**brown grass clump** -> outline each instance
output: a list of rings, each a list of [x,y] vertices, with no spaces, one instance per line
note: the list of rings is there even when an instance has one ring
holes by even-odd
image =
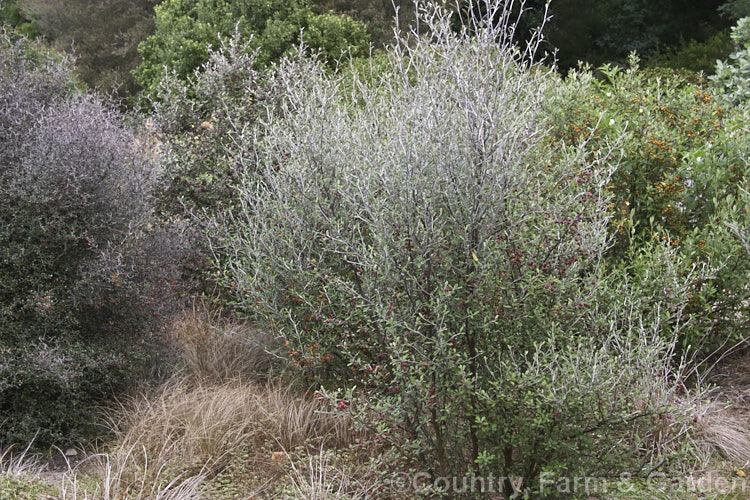
[[[346,450],[351,443],[351,421],[345,416],[328,412],[322,402],[298,394],[285,386],[252,384],[235,380],[219,384],[196,384],[192,379],[181,377],[166,383],[156,395],[137,397],[122,408],[120,420],[115,424],[118,430],[117,445],[109,453],[90,458],[88,481],[74,471],[62,481],[62,499],[160,499],[179,500],[209,498],[248,498],[277,489],[312,488],[323,491],[331,485],[300,481],[300,477],[336,480],[337,489],[354,487],[360,483],[347,478],[342,484],[342,469],[337,469],[324,458],[326,469],[317,471],[318,477],[306,474],[308,457],[320,453],[327,457],[336,450]],[[96,484],[91,488],[91,477]]]
[[[357,498],[372,498],[372,492],[376,490],[376,483],[370,474],[358,473],[351,468],[336,466],[334,456],[322,448],[317,454],[308,456],[306,462],[290,463],[290,470],[287,475],[289,484],[285,491],[287,495],[283,498],[296,498],[308,500],[349,500]]]
[[[107,452],[89,458],[85,467],[71,472],[62,479],[61,498],[70,500],[91,499],[158,499],[173,500],[255,498],[359,498],[373,490],[377,475],[371,468],[367,451],[354,451],[352,435],[353,421],[347,414],[330,410],[326,403],[271,380],[269,373],[272,366],[272,337],[247,325],[222,319],[222,315],[195,308],[175,323],[173,334],[182,357],[182,370],[155,392],[133,397],[110,417],[115,436],[114,444]]]
[[[730,461],[736,463],[741,464],[750,462],[750,415],[743,411],[727,409],[708,413],[696,421],[694,428],[696,440],[703,446],[717,451]]]
[[[131,476],[134,470],[141,461],[148,463],[147,451],[134,447],[126,450],[119,450],[111,454],[103,454],[89,457],[90,466],[95,472],[91,475],[84,475],[75,469],[62,477],[59,488],[61,500],[200,500],[208,498],[203,487],[206,477],[205,471],[195,474],[182,474],[172,477],[169,471],[157,463],[151,463],[140,471],[140,476]]]
[[[21,450],[17,450],[12,446],[8,447],[4,449],[0,448],[0,474],[11,477],[27,475],[37,475],[43,470],[43,466],[37,457],[29,453],[32,443],[29,443],[25,449]]]
[[[246,323],[232,322],[222,317],[221,311],[210,311],[204,307],[195,307],[184,312],[182,318],[176,322],[173,328],[173,335],[179,349],[186,374],[203,382],[222,383],[228,380],[256,380],[265,376],[272,365],[273,356],[268,349],[276,343],[271,335]]]
[[[273,451],[292,450],[304,446],[349,447],[351,436],[350,422],[344,417],[327,412],[320,402],[296,394],[288,388],[276,385],[265,386],[232,381],[219,385],[191,384],[184,379],[177,379],[162,388],[158,395],[135,400],[118,427],[124,429],[120,436],[120,451],[141,450],[144,458],[132,473],[132,481],[141,476],[148,465],[147,460],[169,470],[216,475],[230,464],[238,450],[242,450],[246,465],[257,471],[272,475],[278,471],[272,458]]]
[[[739,349],[732,349],[717,362],[710,372],[710,382],[714,387],[702,411],[698,412],[694,419],[691,433],[695,441],[695,449],[707,456],[717,453],[736,466],[745,467],[750,463],[750,365],[748,361],[749,351],[747,347]]]

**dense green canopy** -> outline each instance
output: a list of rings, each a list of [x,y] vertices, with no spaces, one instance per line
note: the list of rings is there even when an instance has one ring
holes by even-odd
[[[259,49],[255,65],[264,66],[278,59],[303,40],[313,50],[320,50],[324,60],[332,62],[349,54],[356,56],[367,54],[369,39],[365,25],[348,17],[331,14],[315,14],[303,3],[296,0],[241,0],[237,1],[217,0],[167,0],[155,8],[156,32],[141,44],[138,50],[143,60],[135,72],[136,80],[153,96],[166,68],[185,78],[207,61],[210,47],[219,47],[221,38],[227,39],[236,30],[245,37],[253,37],[252,46]]]
[[[79,74],[87,84],[108,90],[115,84],[122,84],[120,95],[132,95],[138,88],[130,73],[137,65],[136,80],[154,96],[154,87],[163,75],[165,66],[185,77],[206,60],[208,45],[217,48],[219,35],[226,37],[237,27],[242,35],[254,35],[254,47],[262,47],[256,63],[261,66],[277,59],[302,39],[312,47],[321,50],[329,63],[350,51],[355,55],[365,55],[371,39],[377,48],[393,40],[394,6],[399,10],[400,27],[404,28],[414,20],[413,6],[406,0],[272,0],[265,2],[258,0],[167,0],[158,5],[158,0],[98,0],[5,0],[0,7],[0,21],[15,26],[27,35],[41,34],[59,49],[75,49]],[[542,22],[546,11],[551,17],[545,28],[545,50],[557,53],[558,64],[564,71],[582,61],[596,66],[609,62],[624,62],[630,52],[635,51],[649,64],[712,72],[716,59],[725,59],[731,50],[728,30],[733,20],[750,13],[749,0],[668,0],[657,2],[642,0],[552,0],[546,10],[547,0],[526,0],[517,33],[521,40]],[[464,11],[469,9],[470,0],[458,0]],[[140,49],[140,62],[135,48],[152,34]]]

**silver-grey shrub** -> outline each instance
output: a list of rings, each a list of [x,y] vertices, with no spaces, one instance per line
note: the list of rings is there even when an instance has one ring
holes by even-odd
[[[488,474],[522,478],[530,491],[542,471],[611,473],[633,464],[634,436],[646,439],[659,412],[665,412],[675,386],[670,381],[671,335],[679,332],[685,289],[672,266],[671,250],[657,245],[633,258],[652,268],[645,283],[632,283],[624,272],[607,269],[602,257],[609,247],[606,183],[617,163],[608,150],[589,150],[586,144],[556,144],[547,135],[540,109],[559,83],[551,68],[535,61],[538,35],[523,50],[511,44],[513,24],[501,1],[483,3],[487,18],[469,20],[469,29],[455,34],[449,14],[437,6],[421,6],[420,33],[402,37],[389,52],[389,67],[375,83],[329,75],[318,62],[304,58],[288,61],[277,69],[273,82],[284,99],[258,129],[236,130],[235,141],[244,145],[242,207],[235,215],[227,279],[245,310],[275,326],[289,345],[289,361],[343,409],[354,411],[371,433],[394,450],[396,464],[441,475]]]

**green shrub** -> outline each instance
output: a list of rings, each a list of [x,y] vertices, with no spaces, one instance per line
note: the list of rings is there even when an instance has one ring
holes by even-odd
[[[36,38],[39,34],[39,28],[36,23],[23,13],[16,0],[4,0],[0,6],[0,24],[10,26],[15,28],[21,33],[30,38]]]
[[[741,243],[727,226],[741,206],[737,200],[739,187],[747,183],[748,176],[746,128],[742,114],[726,107],[704,88],[677,75],[652,78],[633,66],[627,71],[605,66],[601,71],[606,81],[595,80],[590,72],[571,73],[557,99],[548,104],[553,136],[573,144],[590,135],[588,147],[595,150],[616,144],[621,160],[606,189],[612,196],[608,209],[612,215],[610,225],[615,234],[615,246],[607,252],[607,259],[615,266],[626,263],[633,250],[649,245],[651,241],[660,240],[674,247],[683,279],[691,279],[690,323],[686,328],[680,345],[709,353],[727,342],[731,344],[745,337],[747,329],[740,316],[747,311],[750,264],[741,251]],[[711,266],[716,272],[708,279],[692,279],[695,266]]]
[[[0,34],[0,283],[0,412],[2,419],[0,443],[27,442],[37,435],[36,444],[66,444],[89,436],[93,420],[90,407],[158,367],[155,363],[165,354],[162,318],[168,314],[172,287],[177,277],[170,261],[180,249],[168,231],[150,224],[149,194],[154,168],[140,140],[122,124],[122,117],[93,96],[78,91],[66,58],[49,53],[38,44]]]
[[[738,212],[738,222],[730,224],[730,226],[735,232],[737,234],[746,250],[750,253],[750,191],[743,189],[740,194],[739,201],[739,206],[744,208],[744,214],[741,208]]]
[[[156,7],[156,32],[138,46],[142,61],[134,73],[138,83],[144,87],[147,95],[153,98],[157,95],[157,87],[165,74],[173,71],[184,81],[207,61],[211,49],[218,49],[221,38],[228,38],[237,30],[246,41],[252,39],[251,47],[259,50],[254,62],[258,69],[267,66],[292,50],[303,40],[312,50],[320,50],[323,59],[332,62],[350,54],[355,57],[366,55],[370,38],[363,24],[348,17],[331,14],[314,14],[298,0],[275,0],[271,1],[247,0],[229,2],[221,0],[167,0]]]
[[[209,295],[212,299],[227,300],[226,291],[217,286],[211,256],[222,260],[223,242],[210,238],[206,231],[218,218],[230,223],[223,215],[240,204],[237,190],[240,184],[238,170],[243,152],[238,146],[239,136],[250,131],[263,113],[264,107],[273,105],[274,97],[268,93],[264,75],[253,68],[254,55],[247,43],[240,42],[240,34],[236,33],[216,50],[209,50],[209,59],[186,82],[175,74],[168,74],[159,85],[157,97],[152,101],[153,111],[150,121],[161,141],[161,170],[154,186],[154,204],[162,220],[183,221],[186,229],[182,236],[191,242],[192,253],[183,262],[183,287],[195,293]]]
[[[159,87],[157,97],[152,103],[154,111],[152,117],[154,126],[162,134],[165,164],[158,185],[158,205],[162,215],[168,217],[188,213],[213,216],[229,208],[236,197],[235,190],[238,183],[236,172],[241,153],[236,146],[237,135],[244,128],[253,127],[268,100],[263,74],[253,68],[254,58],[248,44],[240,41],[238,33],[215,51],[209,49],[208,61],[195,71],[187,82],[175,74],[167,75]]]
[[[639,446],[622,439],[624,429],[645,440],[658,413],[666,410],[674,386],[671,352],[689,287],[674,264],[675,249],[664,242],[650,240],[634,252],[626,266],[609,271],[604,257],[612,244],[609,183],[618,162],[610,147],[591,147],[584,134],[568,145],[546,135],[545,104],[563,83],[541,65],[529,64],[536,46],[521,50],[511,45],[506,13],[490,22],[479,18],[471,36],[454,34],[446,11],[428,6],[422,21],[425,35],[402,41],[388,53],[390,70],[372,82],[362,82],[357,71],[345,79],[328,75],[321,64],[302,58],[282,64],[271,83],[283,98],[256,133],[239,134],[242,204],[226,237],[230,247],[226,276],[244,309],[277,328],[289,348],[288,360],[343,409],[351,410],[378,440],[392,447],[399,466],[454,477],[470,472],[522,478],[531,490],[540,472],[605,474],[633,466]],[[484,12],[503,13],[503,4],[490,2]]]
[[[717,61],[714,75],[710,79],[713,90],[724,100],[732,105],[746,104],[750,96],[750,17],[746,17],[739,20],[732,30],[730,36],[735,43],[737,50],[730,55],[731,61]]]

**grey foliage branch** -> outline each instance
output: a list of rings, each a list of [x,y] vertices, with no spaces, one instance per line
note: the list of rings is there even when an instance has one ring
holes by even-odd
[[[245,311],[278,327],[279,334],[312,363],[315,346],[327,346],[338,364],[320,376],[335,397],[341,398],[346,388],[371,381],[363,375],[375,371],[373,397],[362,396],[360,419],[374,431],[387,426],[366,420],[373,414],[382,414],[390,432],[409,435],[410,443],[389,441],[440,471],[458,474],[486,465],[532,479],[542,467],[568,453],[605,458],[624,443],[601,435],[628,422],[635,434],[649,432],[640,426],[659,408],[670,404],[677,390],[666,380],[687,297],[688,283],[680,278],[672,251],[661,247],[643,258],[655,271],[638,284],[622,270],[610,271],[603,259],[610,244],[607,183],[618,165],[617,142],[593,151],[585,138],[576,144],[560,144],[549,138],[544,112],[564,84],[536,57],[542,35],[535,33],[524,48],[513,44],[512,2],[489,1],[482,5],[489,17],[466,20],[467,29],[456,34],[448,11],[432,4],[420,9],[420,23],[388,52],[386,68],[375,76],[330,74],[316,61],[299,54],[280,63],[268,83],[277,99],[254,129],[234,130],[239,151],[239,206],[223,239],[231,255],[223,269]]]

